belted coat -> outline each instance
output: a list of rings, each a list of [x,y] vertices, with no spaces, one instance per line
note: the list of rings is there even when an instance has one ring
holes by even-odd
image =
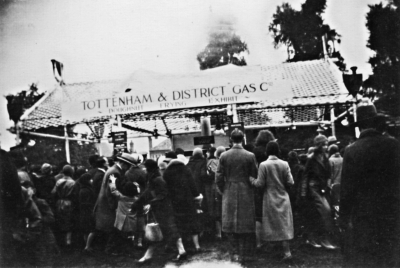
[[[250,177],[257,178],[257,168],[256,159],[253,153],[247,151],[240,145],[235,145],[229,150],[221,155],[216,174],[216,181],[218,189],[223,193],[222,200],[222,228],[223,232],[232,233],[255,233],[255,216],[254,193],[254,189],[250,182]]]

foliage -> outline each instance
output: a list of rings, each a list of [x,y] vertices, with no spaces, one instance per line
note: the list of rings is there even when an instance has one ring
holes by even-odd
[[[250,53],[246,43],[242,41],[240,37],[235,34],[229,22],[220,22],[226,28],[222,30],[215,30],[209,34],[209,43],[204,50],[197,55],[197,59],[200,65],[200,70],[203,70],[229,64],[229,63],[237,65],[242,66],[246,65],[246,61],[240,53],[245,52]]]
[[[306,0],[299,11],[294,10],[289,3],[284,3],[278,7],[276,12],[273,16],[273,20],[269,27],[269,31],[273,34],[275,48],[284,45],[287,47],[288,57],[288,62],[294,62],[318,59],[324,57],[323,52],[322,37],[325,36],[327,40],[327,50],[330,57],[338,58],[340,60],[336,63],[343,72],[345,68],[344,60],[334,46],[335,42],[340,43],[340,35],[328,25],[323,23],[321,15],[325,10],[326,6],[326,0]],[[333,44],[330,47],[329,43]]]
[[[38,164],[49,163],[57,166],[61,162],[66,161],[65,141],[57,139],[23,135],[21,138],[24,149],[24,153],[28,159],[31,164]],[[88,166],[87,160],[90,155],[97,154],[97,150],[93,143],[87,144],[81,144],[75,141],[69,141],[70,153],[71,165],[79,165]],[[60,135],[58,129],[50,129],[46,133]],[[30,139],[35,141],[35,146],[28,146],[27,144]]]
[[[28,109],[34,105],[41,97],[43,97],[44,93],[39,94],[38,91],[37,84],[33,83],[29,86],[29,90],[28,92],[24,90],[20,92],[15,95],[10,94],[6,96],[7,102],[7,108],[9,115],[10,119],[14,121],[14,123],[17,123],[22,115],[26,109]]]
[[[400,16],[399,1],[390,1],[387,5],[379,4],[369,6],[370,10],[367,14],[367,27],[370,32],[367,46],[376,53],[368,60],[374,73],[364,82],[362,93],[366,96],[376,100],[376,105],[379,110],[386,112],[392,115],[400,115],[400,25]]]

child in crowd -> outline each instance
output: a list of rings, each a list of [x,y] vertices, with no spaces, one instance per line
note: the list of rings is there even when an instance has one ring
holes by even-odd
[[[113,195],[117,197],[118,201],[118,205],[116,213],[116,219],[113,227],[117,228],[121,232],[123,237],[132,237],[132,241],[136,240],[138,246],[142,246],[142,239],[143,239],[140,235],[143,231],[138,230],[138,220],[136,212],[131,212],[130,209],[132,205],[139,197],[140,189],[139,185],[135,182],[126,182],[123,186],[123,194],[117,190],[115,183],[113,179],[114,175],[109,178],[114,182],[110,183],[110,188]]]

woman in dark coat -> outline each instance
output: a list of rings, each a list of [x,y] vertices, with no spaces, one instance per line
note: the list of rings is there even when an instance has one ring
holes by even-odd
[[[66,233],[66,240],[65,242],[67,246],[71,246],[71,239],[73,227],[74,219],[73,211],[76,204],[73,203],[74,195],[74,189],[75,181],[72,179],[74,172],[73,168],[68,165],[64,165],[62,173],[63,172],[64,176],[62,179],[58,180],[52,192],[56,198],[56,209],[55,213],[56,219],[56,224],[61,232]]]
[[[161,175],[156,161],[149,159],[144,164],[147,171],[147,183],[146,188],[137,201],[132,206],[133,210],[140,210],[144,207],[145,212],[150,213],[150,217],[154,216],[161,229],[165,242],[168,244],[175,242],[179,253],[177,260],[182,259],[187,256],[175,222],[173,208],[168,194],[168,190],[166,184]],[[149,261],[152,257],[155,249],[155,244],[150,244],[150,245],[145,254],[138,262],[142,264]]]
[[[304,182],[308,187],[307,195],[309,202],[310,214],[315,216],[311,219],[312,216],[310,216],[308,222],[309,232],[308,243],[315,247],[319,247],[322,246],[328,249],[333,249],[337,248],[331,244],[331,235],[334,231],[334,224],[330,205],[327,199],[328,189],[328,181],[330,178],[331,173],[329,160],[326,156],[326,152],[328,145],[328,139],[323,135],[318,135],[314,140],[315,148],[313,153],[307,162],[304,173]],[[321,241],[319,246],[317,239]]]
[[[201,207],[202,212],[200,219],[202,227],[202,231],[210,231],[211,227],[210,228],[211,223],[210,218],[210,210],[209,203],[212,197],[211,194],[211,190],[213,181],[215,181],[215,175],[212,179],[207,173],[207,159],[203,155],[203,151],[199,148],[195,148],[192,157],[190,157],[189,161],[186,166],[192,171],[193,178],[196,184],[197,190],[202,194],[204,198]]]
[[[266,152],[266,148],[268,143],[275,140],[274,135],[270,131],[266,130],[260,130],[256,138],[255,145],[253,152],[256,158],[257,163],[257,167],[263,162],[268,159]],[[262,224],[262,207],[264,191],[265,190],[257,188],[254,192],[256,221],[256,244],[257,248],[261,248],[262,244],[261,240]]]
[[[91,182],[91,176],[89,173],[85,173],[80,177],[79,182],[80,186],[79,195],[79,221],[80,231],[83,233],[85,242],[87,242],[87,240],[89,233],[94,231],[94,225],[93,210],[96,200],[94,191]]]
[[[198,212],[201,213],[200,207],[202,196],[198,191],[191,172],[188,167],[186,167],[184,163],[179,160],[174,152],[168,152],[164,161],[168,161],[168,166],[163,175],[165,182],[166,182],[172,203],[175,218],[179,231],[181,235],[190,234],[192,238],[196,251],[201,251],[198,239],[198,235],[201,231],[201,226],[199,222]]]

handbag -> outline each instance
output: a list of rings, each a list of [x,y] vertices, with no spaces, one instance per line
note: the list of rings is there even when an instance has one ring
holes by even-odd
[[[158,242],[163,240],[163,236],[161,230],[161,229],[155,218],[154,214],[152,211],[151,213],[153,217],[154,222],[150,223],[149,222],[149,217],[150,211],[147,215],[147,220],[148,222],[145,228],[145,238],[147,241],[154,242]]]

